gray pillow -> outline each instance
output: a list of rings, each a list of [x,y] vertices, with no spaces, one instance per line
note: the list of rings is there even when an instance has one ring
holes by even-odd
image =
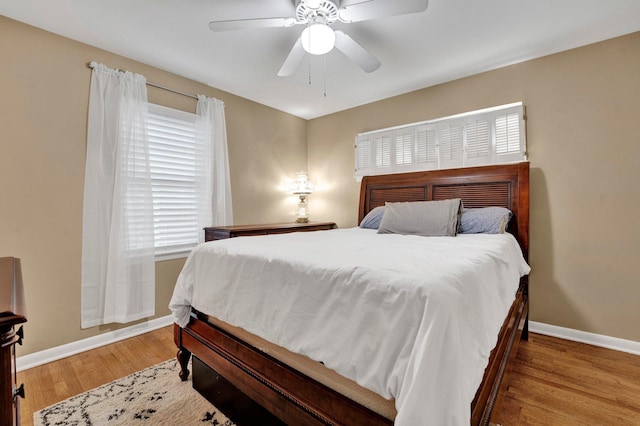
[[[383,215],[385,210],[385,206],[378,206],[373,209],[364,217],[359,226],[359,227],[369,229],[378,229]]]
[[[463,234],[475,234],[480,233],[495,234],[504,233],[512,216],[512,212],[506,208],[500,207],[487,207],[483,208],[479,208],[463,209],[461,219],[459,232]]]
[[[408,234],[426,236],[455,236],[457,233],[462,204],[460,199],[447,200],[416,202],[387,203],[378,231],[378,233],[387,233]]]

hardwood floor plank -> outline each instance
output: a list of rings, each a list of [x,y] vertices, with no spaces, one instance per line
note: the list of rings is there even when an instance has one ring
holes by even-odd
[[[605,399],[591,393],[578,391],[570,386],[563,386],[553,381],[545,380],[538,381],[527,378],[517,377],[511,387],[526,385],[527,395],[519,399],[525,403],[529,410],[535,407],[547,415],[549,420],[539,423],[542,415],[538,415],[537,424],[545,424],[554,419],[559,421],[563,424],[568,424],[570,419],[572,424],[623,424],[624,418],[631,418],[634,414],[632,410],[626,410],[611,400]],[[616,422],[611,423],[614,418],[618,418]],[[570,413],[568,419],[566,413]]]
[[[548,425],[552,426],[615,425],[640,425],[640,356],[624,353],[532,333],[528,341],[520,342],[519,349],[510,378],[510,386],[504,397],[500,411],[491,419],[496,423],[506,426]],[[27,398],[21,401],[22,426],[31,426],[33,412],[72,396],[174,357],[176,353],[171,326],[37,367],[18,373],[18,383],[24,383]]]
[[[531,333],[529,342],[521,342],[501,411],[492,419],[497,423],[505,425],[640,425],[640,379],[636,376],[640,363],[639,356]]]
[[[145,368],[175,357],[176,350],[173,340],[173,330],[171,325],[148,333],[75,355],[18,373],[18,383],[24,383],[26,396],[20,403],[22,426],[33,426],[33,413],[55,403]]]

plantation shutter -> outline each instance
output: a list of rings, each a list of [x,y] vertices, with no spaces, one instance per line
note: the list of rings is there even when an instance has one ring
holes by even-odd
[[[456,115],[433,120],[358,134],[356,138],[355,151],[356,162],[355,173],[357,179],[367,175],[436,169],[440,169],[514,162],[526,160],[526,150],[524,108],[522,103],[515,103]]]
[[[440,168],[451,168],[463,166],[463,153],[464,149],[463,140],[463,131],[464,129],[462,123],[455,121],[440,123],[437,125],[438,135]]]
[[[480,118],[473,118],[466,120],[466,143],[465,141],[467,165],[471,166],[476,165],[486,164],[490,163],[491,155],[491,139],[490,130],[491,128],[489,120],[485,117]]]
[[[375,158],[375,167],[381,169],[390,168],[391,164],[391,148],[392,140],[390,132],[386,132],[381,134],[374,136]]]
[[[414,152],[414,129],[407,129],[403,131],[394,132],[395,146],[395,158],[394,165],[399,166],[413,164]]]
[[[438,159],[436,141],[436,129],[431,129],[425,125],[416,127],[416,165],[418,169],[422,169],[424,170],[437,168],[438,164]]]
[[[505,161],[517,161],[521,154],[521,146],[520,141],[523,136],[523,131],[520,125],[520,117],[518,113],[514,112],[510,112],[505,114],[501,114],[496,117],[496,134],[495,138],[496,142],[496,155]]]
[[[372,158],[372,139],[368,137],[364,137],[356,140],[356,169],[360,170],[364,173],[376,170],[371,160]]]

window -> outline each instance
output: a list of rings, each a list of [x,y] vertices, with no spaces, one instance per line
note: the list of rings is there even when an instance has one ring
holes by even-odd
[[[149,152],[152,187],[155,247],[156,258],[171,258],[184,254],[197,245],[200,231],[198,224],[198,178],[202,168],[202,147],[197,144],[203,144],[203,138],[197,137],[196,116],[197,115],[149,103],[148,128]]]
[[[356,138],[356,163],[355,172],[357,179],[369,175],[484,165],[521,161],[526,160],[526,152],[524,108],[522,103],[515,103],[433,120],[358,134]]]

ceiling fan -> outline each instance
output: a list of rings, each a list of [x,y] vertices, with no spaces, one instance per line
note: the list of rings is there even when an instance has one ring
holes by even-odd
[[[295,25],[307,25],[293,46],[278,73],[280,77],[293,75],[306,53],[321,55],[329,52],[335,47],[367,73],[375,71],[380,65],[380,61],[344,32],[332,29],[331,25],[337,21],[344,23],[357,22],[391,16],[422,12],[427,9],[428,0],[333,0],[292,0],[292,17],[262,17],[232,20],[211,21],[208,26],[214,32],[276,27],[291,27]],[[262,9],[257,15],[267,15],[269,7],[265,5]]]

